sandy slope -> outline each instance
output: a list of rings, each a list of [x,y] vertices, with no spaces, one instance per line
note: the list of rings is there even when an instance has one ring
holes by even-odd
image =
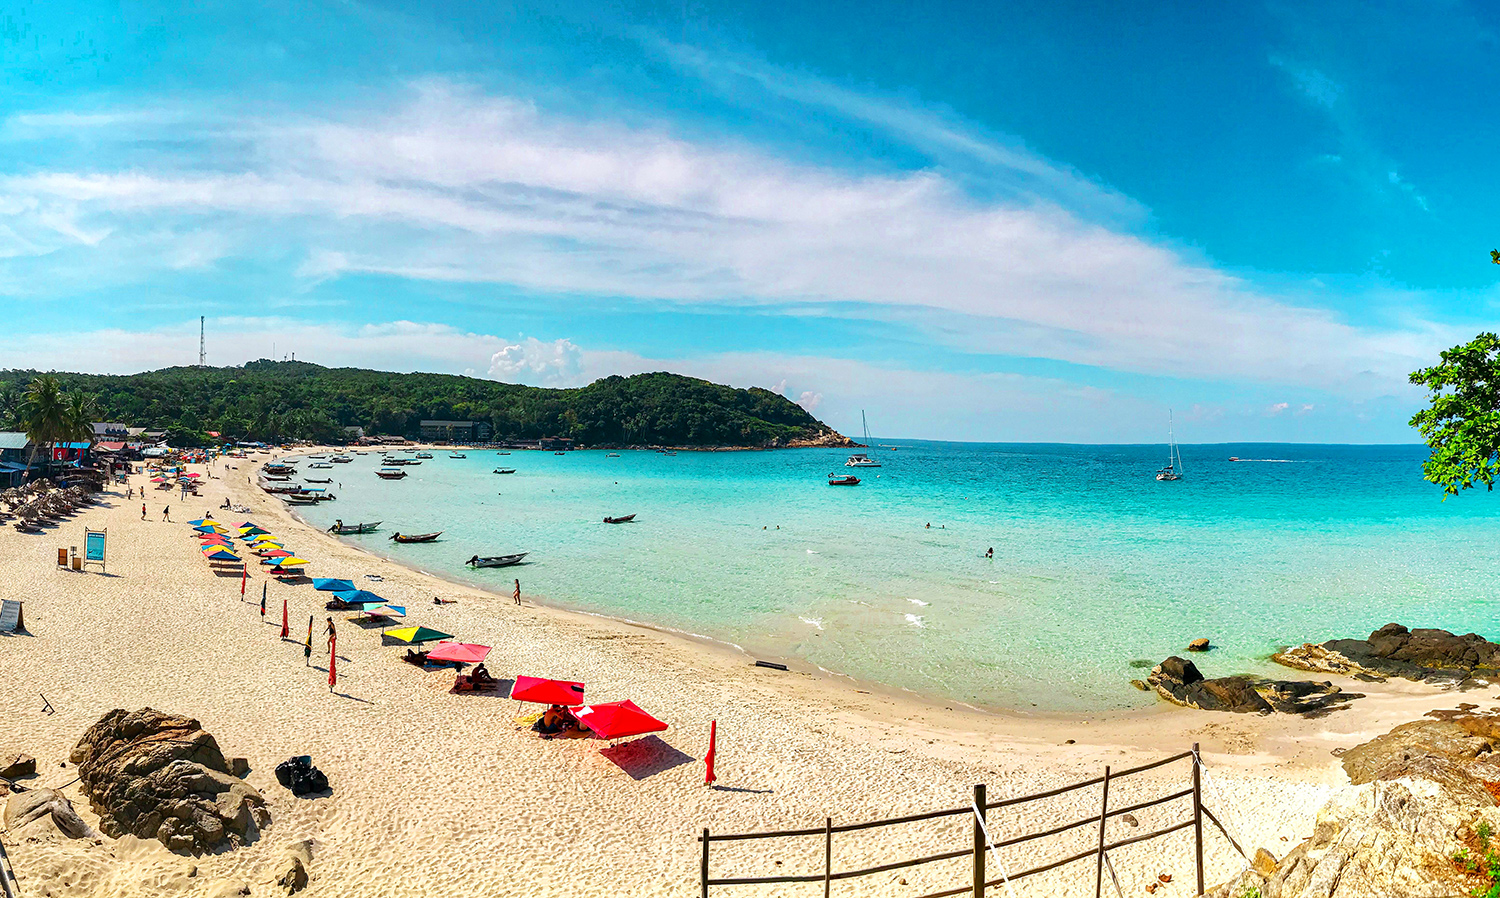
[[[1244,845],[1282,853],[1309,831],[1317,806],[1343,779],[1330,752],[1457,698],[1422,687],[1382,687],[1354,708],[1321,721],[1247,718],[1165,708],[1108,718],[1029,718],[922,703],[813,673],[758,670],[743,655],[662,633],[479,593],[385,562],[303,526],[246,482],[252,463],[243,461],[190,505],[153,497],[148,522],[122,494],[40,536],[0,527],[0,596],[25,598],[30,637],[0,638],[0,753],[28,752],[42,762],[38,785],[65,785],[75,774],[61,763],[85,728],[111,708],[153,707],[198,717],[229,755],[244,755],[271,806],[274,824],[250,847],[202,858],[178,858],[151,841],[5,840],[27,895],[166,895],[275,894],[271,868],[289,842],[315,839],[310,896],[520,895],[697,895],[700,829],[731,832],[848,822],[966,804],[973,783],[986,782],[992,799],[1044,789],[1203,743],[1210,766],[1207,796]],[[401,652],[338,615],[341,684],[329,693],[321,635],[309,670],[299,645],[278,640],[281,601],[288,600],[295,639],[305,635],[309,613],[322,631],[321,593],[271,582],[269,617],[239,598],[239,577],[218,578],[203,564],[186,525],[159,522],[163,503],[180,522],[218,505],[227,493],[255,508],[253,518],[311,561],[314,576],[347,576],[410,608],[410,620],[495,646],[488,667],[503,679],[518,673],[585,680],[594,701],[629,697],[674,725],[666,734],[607,752],[594,740],[543,741],[514,722],[518,705],[501,697],[450,693],[452,673],[425,673],[397,660]],[[877,829],[835,841],[835,870],[964,847],[969,838],[966,822]],[[716,845],[715,876],[822,872],[822,839]],[[1191,894],[1190,837],[1183,834],[1121,851],[1113,860],[1127,895],[1164,870],[1175,879],[1159,896]],[[833,894],[912,896],[966,882],[966,860],[837,883]],[[1098,788],[992,816],[994,838],[1097,814]],[[57,545],[81,544],[84,525],[108,527],[111,558],[108,574],[63,572],[53,565]],[[332,797],[298,800],[275,783],[271,768],[294,754],[310,754],[334,784]],[[1092,886],[1092,864],[1085,862],[1017,884],[1016,895],[1067,895]],[[1115,786],[1112,805],[1186,787],[1188,768],[1180,764]],[[1088,826],[1042,846],[1000,852],[1011,869],[1088,847],[1097,831]],[[702,758],[710,718],[719,720],[719,789],[704,788]],[[1228,877],[1241,863],[1221,837],[1209,836],[1211,882]],[[820,895],[821,885],[716,888],[723,895]],[[1161,809],[1138,814],[1143,827],[1177,817]],[[1110,838],[1142,832],[1116,821]],[[72,784],[66,789],[92,822],[86,802]],[[38,693],[46,693],[57,713],[43,714]],[[459,603],[435,607],[439,593]]]

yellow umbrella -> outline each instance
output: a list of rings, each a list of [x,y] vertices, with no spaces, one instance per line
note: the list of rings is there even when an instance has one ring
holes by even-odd
[[[258,543],[270,541],[279,541],[278,537],[268,534],[260,534],[249,541],[253,545]]]
[[[276,566],[283,567],[302,565],[309,563],[307,560],[295,557],[288,557],[280,560]]]

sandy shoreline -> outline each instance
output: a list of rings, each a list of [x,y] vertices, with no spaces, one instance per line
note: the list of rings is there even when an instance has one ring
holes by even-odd
[[[1342,683],[1369,696],[1322,720],[1211,714],[1168,707],[1103,715],[1001,715],[873,688],[834,674],[754,668],[741,651],[690,636],[502,597],[405,567],[316,531],[249,483],[260,460],[246,459],[186,507],[165,491],[150,499],[148,521],[120,489],[99,506],[34,537],[0,528],[0,596],[24,598],[31,636],[0,639],[0,667],[10,688],[0,695],[0,753],[24,751],[40,759],[39,785],[63,785],[73,773],[58,764],[87,726],[112,707],[154,707],[199,718],[229,754],[250,758],[249,782],[265,793],[275,822],[257,843],[237,851],[190,860],[128,838],[95,846],[67,841],[6,842],[27,895],[224,894],[248,882],[252,894],[275,894],[268,872],[286,844],[315,839],[310,895],[415,895],[460,888],[481,895],[697,895],[697,831],[754,831],[870,819],[964,804],[972,783],[986,782],[991,798],[1028,793],[1204,744],[1209,799],[1243,844],[1282,854],[1305,835],[1327,791],[1346,782],[1331,750],[1352,746],[1432,708],[1491,701],[1487,691],[1457,695],[1418,685]],[[409,608],[409,620],[496,647],[487,666],[502,679],[521,673],[585,680],[592,700],[632,699],[673,724],[659,739],[608,755],[592,740],[542,741],[513,722],[517,705],[502,698],[449,693],[453,674],[421,672],[338,613],[341,687],[330,695],[323,672],[303,667],[301,646],[277,640],[281,600],[289,603],[294,639],[327,616],[311,586],[269,585],[271,612],[262,622],[256,604],[239,601],[239,577],[215,577],[198,556],[186,525],[159,522],[164,503],[178,522],[221,504],[226,495],[254,510],[247,517],[287,539],[316,576],[346,576]],[[963,847],[966,828],[897,828],[838,843],[839,868]],[[714,854],[714,875],[809,872],[821,865],[821,845],[796,844]],[[962,860],[839,883],[839,895],[914,895],[963,883]],[[1170,870],[1178,881],[1166,895],[1191,892],[1187,839],[1173,836],[1113,858],[1123,884]],[[110,528],[109,575],[66,573],[51,563],[57,545],[80,545],[84,525]],[[276,762],[305,752],[331,777],[333,796],[310,801],[293,798],[271,775]],[[1096,813],[1097,791],[1088,790],[1000,820],[1010,834]],[[1017,895],[1065,895],[1091,871],[1081,863],[1028,881]],[[1241,864],[1222,838],[1209,838],[1210,882],[1228,878]],[[719,790],[702,786],[708,721],[719,721]],[[1141,778],[1141,790],[1176,791],[1188,776],[1182,767]],[[719,888],[715,895],[811,894],[804,886]],[[1003,863],[1025,865],[1027,855],[1002,853]],[[433,606],[433,595],[457,598],[457,605]],[[75,784],[66,790],[92,820]],[[327,664],[319,636],[312,661]],[[39,691],[58,711],[42,714]],[[264,578],[251,575],[256,600]]]

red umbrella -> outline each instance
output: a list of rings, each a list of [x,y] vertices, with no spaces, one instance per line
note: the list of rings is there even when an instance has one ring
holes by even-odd
[[[482,662],[492,649],[488,646],[448,642],[441,642],[427,654],[428,661],[439,661],[465,663],[475,663]]]
[[[274,558],[293,557],[293,553],[283,549],[278,548],[270,551],[254,553],[263,557]]]
[[[581,701],[585,687],[583,683],[554,680],[518,675],[515,680],[510,697],[514,700],[547,704],[571,705]]]
[[[612,740],[662,731],[668,729],[668,724],[655,718],[628,700],[617,702],[581,706],[572,709],[574,715],[582,724],[602,739]]]

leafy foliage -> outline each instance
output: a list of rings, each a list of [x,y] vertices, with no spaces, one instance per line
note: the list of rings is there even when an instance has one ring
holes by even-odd
[[[1429,388],[1430,406],[1415,415],[1409,423],[1420,430],[1433,452],[1424,465],[1424,475],[1427,480],[1443,486],[1445,493],[1451,495],[1480,483],[1492,491],[1500,460],[1497,455],[1500,451],[1500,337],[1493,333],[1481,333],[1471,342],[1443,352],[1441,364],[1411,373],[1410,382]]]
[[[307,363],[260,360],[238,368],[181,367],[123,376],[0,370],[0,427],[18,406],[12,395],[44,377],[90,398],[97,410],[94,418],[167,431],[174,445],[202,444],[214,430],[227,439],[342,439],[344,426],[361,426],[368,434],[415,436],[423,419],[488,421],[497,439],[571,438],[585,445],[769,446],[828,433],[827,427],[786,398],[758,387],[742,390],[668,373],[608,377],[578,389],[546,389],[450,375],[392,373],[350,368],[331,369]]]

